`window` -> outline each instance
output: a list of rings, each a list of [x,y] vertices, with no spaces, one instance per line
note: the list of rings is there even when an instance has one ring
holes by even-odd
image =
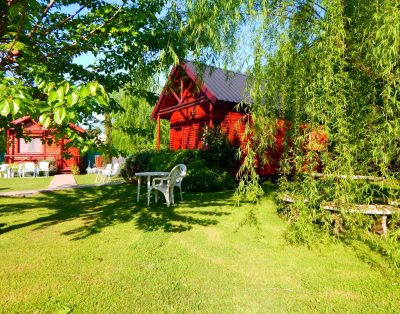
[[[19,140],[19,153],[42,153],[43,149],[43,145],[41,139],[39,138],[31,138],[31,141],[25,142],[25,139],[21,138]]]

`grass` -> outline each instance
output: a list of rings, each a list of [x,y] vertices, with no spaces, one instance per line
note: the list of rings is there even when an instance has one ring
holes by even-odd
[[[46,177],[43,176],[39,177],[31,177],[21,178],[17,177],[13,178],[0,178],[0,192],[23,191],[40,190],[48,188],[50,183],[53,178],[53,176]],[[74,175],[77,185],[90,185],[95,184],[95,180],[96,176],[95,174],[87,174],[83,175]],[[123,181],[123,178],[114,178],[113,181]]]
[[[291,246],[283,240],[288,224],[277,216],[270,190],[258,205],[246,204],[238,208],[233,206],[232,194],[228,192],[184,195],[185,200],[170,208],[161,204],[147,208],[144,199],[137,205],[134,185],[117,185],[48,193],[28,198],[0,198],[0,312],[9,313],[70,313],[162,313],[203,312],[207,313],[258,312],[353,312],[374,313],[378,312],[396,313],[400,307],[400,281],[387,267],[382,259],[367,247],[356,244],[350,246],[339,242],[322,242],[315,247]],[[259,224],[252,223],[254,214]]]
[[[53,177],[48,177],[42,176],[40,177],[29,177],[21,178],[17,177],[13,178],[0,178],[0,192],[23,191],[35,190],[46,189],[49,185]]]
[[[95,174],[84,174],[82,175],[75,175],[74,177],[78,185],[89,185],[96,184],[95,180],[97,175]],[[121,182],[124,180],[120,177],[116,177],[118,178],[112,178],[112,182],[117,182],[115,181]]]

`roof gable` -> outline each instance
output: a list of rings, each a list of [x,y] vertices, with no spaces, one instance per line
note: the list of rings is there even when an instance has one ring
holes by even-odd
[[[34,119],[29,116],[25,116],[23,117],[15,120],[10,123],[10,124],[15,125],[24,124],[24,128],[28,129],[42,130],[46,130],[46,128],[39,123]],[[85,130],[79,126],[69,122],[68,124],[70,128],[80,133],[84,134]]]
[[[183,70],[187,75],[198,87],[202,94],[204,94],[213,104],[217,101],[222,101],[234,103],[236,104],[242,101],[246,85],[246,75],[241,74],[230,71],[226,71],[222,69],[205,65],[203,65],[199,72],[193,62],[188,61],[184,61],[178,66],[173,68],[170,73],[167,81],[152,113],[150,118],[155,119],[164,101],[169,94],[167,91],[172,81],[176,76],[180,70]]]

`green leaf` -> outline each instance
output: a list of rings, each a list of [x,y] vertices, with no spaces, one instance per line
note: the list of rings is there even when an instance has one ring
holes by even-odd
[[[57,92],[53,90],[51,90],[48,97],[48,102],[49,104],[57,100]]]
[[[106,102],[108,103],[109,102],[109,98],[107,92],[106,92],[104,87],[103,85],[99,85],[99,86],[101,93],[101,94]]]
[[[65,90],[64,86],[60,86],[57,90],[57,94],[58,100],[60,103],[63,103],[64,100]]]
[[[99,85],[97,81],[96,81],[89,83],[89,87],[91,95],[94,96],[96,95],[97,91],[97,89]]]
[[[59,108],[61,107],[54,109],[54,121],[58,124],[62,124],[62,123],[66,116],[66,109],[64,108]]]
[[[72,100],[71,98],[71,103],[69,104],[74,105],[78,102],[79,99],[79,97],[78,93],[74,92],[72,92],[71,96]]]
[[[26,97],[22,91],[20,91],[19,94],[18,94],[15,96],[21,99],[26,99]]]
[[[40,81],[38,85],[38,88],[41,89],[45,87],[46,83],[45,81]]]
[[[55,87],[55,83],[53,82],[49,82],[51,83],[48,83],[46,88],[47,92],[48,93],[54,89]]]
[[[11,110],[11,112],[14,116],[19,111],[21,103],[22,103],[20,99],[16,98],[17,99],[13,99],[11,108],[10,108]]]
[[[85,86],[83,86],[79,91],[79,96],[82,98],[86,98],[90,93],[87,87]]]
[[[84,154],[89,150],[89,147],[87,146],[83,146],[81,149],[81,153]]]
[[[69,92],[70,88],[71,87],[69,82],[67,82],[64,84],[65,94],[67,94]]]
[[[10,112],[10,105],[8,100],[5,100],[1,103],[0,108],[0,114],[3,116],[8,116],[8,115]]]
[[[43,125],[45,128],[49,128],[48,127],[50,123],[50,117],[46,114],[44,114],[39,117],[39,123]]]

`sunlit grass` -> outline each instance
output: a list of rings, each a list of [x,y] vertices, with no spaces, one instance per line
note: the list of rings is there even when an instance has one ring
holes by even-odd
[[[21,178],[17,177],[13,178],[0,178],[0,192],[23,191],[36,190],[47,189],[53,177],[39,176],[41,177],[29,177]]]
[[[79,175],[75,175],[74,177],[78,185],[90,185],[97,184],[96,179],[97,174],[83,174]],[[121,177],[113,177],[112,180],[112,182],[124,182],[123,178]]]
[[[138,205],[134,185],[117,185],[48,193],[29,198],[0,198],[0,307],[4,313],[53,313],[59,311],[78,313],[173,313],[192,312],[221,313],[244,312],[268,313],[275,312],[396,312],[400,306],[400,280],[390,272],[381,258],[367,247],[347,246],[341,243],[326,242],[311,248],[288,245],[283,238],[288,224],[277,216],[270,188],[269,193],[258,205],[246,204],[238,208],[233,206],[232,192],[184,194],[184,201],[168,208],[162,202],[147,209],[144,196]],[[258,225],[247,224],[240,226],[251,209],[256,214]]]

